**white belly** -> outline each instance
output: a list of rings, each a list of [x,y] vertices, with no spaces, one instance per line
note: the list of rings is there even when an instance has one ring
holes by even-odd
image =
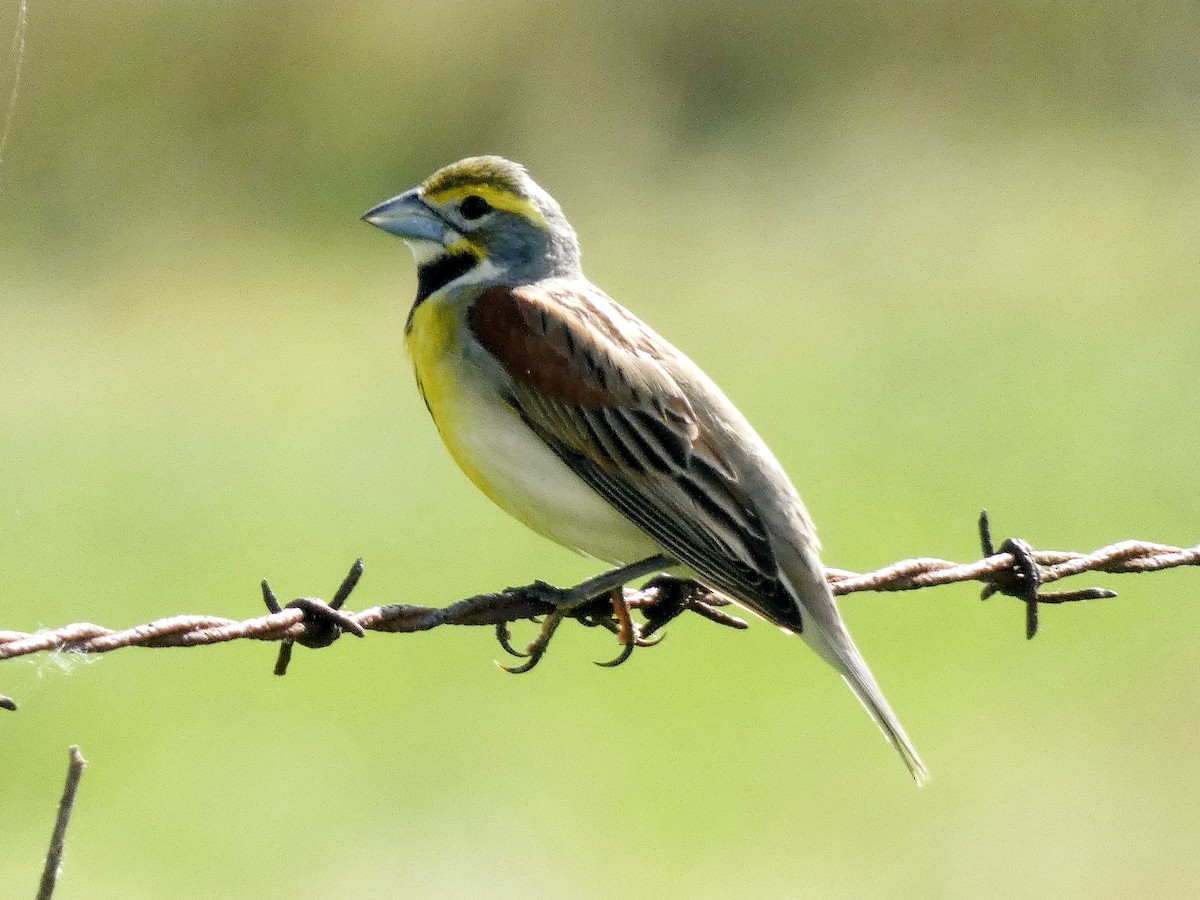
[[[418,377],[442,439],[458,464],[473,482],[500,507],[533,530],[573,550],[615,564],[632,563],[661,552],[653,540],[612,507],[566,466],[499,397],[493,387],[459,353],[445,352],[446,344],[418,340],[409,340]],[[436,326],[426,333],[437,334]],[[422,333],[414,328],[414,338]]]

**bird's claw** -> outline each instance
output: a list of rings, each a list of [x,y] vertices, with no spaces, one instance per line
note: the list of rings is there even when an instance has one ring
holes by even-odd
[[[531,654],[520,651],[513,647],[511,643],[511,636],[507,622],[498,622],[495,627],[495,633],[497,641],[505,651],[512,656],[520,658],[526,658]]]
[[[515,666],[508,666],[496,663],[503,670],[511,674],[522,674],[534,668],[544,655],[548,646],[560,623],[567,613],[566,609],[559,609],[547,615],[538,635],[527,647],[524,653],[519,652],[512,648],[508,641],[507,627],[497,627],[497,637],[503,647],[514,656],[523,657],[529,657],[525,663]]]
[[[632,640],[623,645],[622,649],[618,656],[611,660],[607,661],[595,661],[594,664],[600,667],[613,668],[624,664],[631,656],[636,645]]]
[[[609,593],[608,597],[615,622],[614,630],[622,649],[617,657],[607,662],[598,661],[594,664],[602,667],[613,668],[622,664],[630,658],[634,649],[637,633],[631,618],[628,605],[625,601],[623,591],[620,587]]]
[[[514,666],[509,666],[496,661],[496,665],[504,671],[510,674],[521,674],[529,672],[540,660],[545,651],[535,654],[523,654],[529,657],[528,661],[522,664]]]

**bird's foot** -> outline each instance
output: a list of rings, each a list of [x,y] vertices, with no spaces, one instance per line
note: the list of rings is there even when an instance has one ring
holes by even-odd
[[[641,639],[647,640],[674,619],[687,612],[692,612],[717,624],[740,630],[748,627],[745,621],[722,610],[731,604],[727,598],[695,581],[664,574],[652,579],[644,586],[636,606],[646,619],[640,630]]]
[[[653,646],[660,640],[641,637],[639,625],[633,621],[622,588],[613,588],[607,595],[574,605],[563,604],[545,616],[537,636],[522,652],[513,646],[507,622],[496,625],[496,636],[503,649],[513,656],[526,658],[526,662],[515,666],[499,665],[502,669],[513,674],[520,674],[530,671],[543,657],[553,636],[564,619],[573,618],[590,627],[602,627],[616,635],[622,649],[615,659],[595,663],[603,667],[615,667],[627,661],[635,648]]]
[[[633,622],[623,588],[624,584],[671,565],[671,560],[661,555],[629,566],[620,567],[567,589],[558,588],[540,581],[521,588],[511,589],[551,608],[543,620],[538,636],[521,652],[513,646],[507,622],[497,623],[495,633],[500,646],[511,655],[526,658],[526,662],[515,666],[497,665],[513,674],[528,672],[539,662],[563,619],[571,617],[588,626],[601,626],[614,633],[623,647],[616,659],[598,664],[607,667],[614,667],[627,661],[636,647],[653,645],[658,642],[643,638],[638,625]]]

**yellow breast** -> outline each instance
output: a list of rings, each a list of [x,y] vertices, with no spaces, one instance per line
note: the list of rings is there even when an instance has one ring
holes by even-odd
[[[460,330],[462,323],[462,314],[448,303],[430,299],[416,308],[406,337],[419,388],[446,447],[471,481],[493,501],[498,502],[491,480],[477,463],[476,455],[460,438],[470,426],[476,404],[472,396],[462,356]]]
[[[462,343],[472,340],[464,325],[465,308],[441,298],[430,298],[416,308],[406,337],[419,386],[443,441],[459,467],[487,497],[531,529],[572,549],[614,563],[630,563],[660,552],[655,543],[599,496],[558,458],[502,397],[496,384],[469,362]]]

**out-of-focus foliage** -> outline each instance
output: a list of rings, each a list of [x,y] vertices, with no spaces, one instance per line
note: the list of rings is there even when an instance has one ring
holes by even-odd
[[[1200,244],[1200,20],[1186,4],[682,4],[352,3],[73,4],[32,1],[25,68],[0,198],[0,629],[92,620],[117,626],[184,611],[253,615],[263,575],[284,595],[329,594],[356,555],[368,563],[356,603],[435,602],[538,577],[569,583],[596,568],[522,530],[476,494],[442,450],[412,385],[400,338],[415,279],[404,246],[357,222],[360,211],[462,155],[495,151],[522,161],[562,203],[580,232],[591,277],[691,353],[735,398],[791,471],[820,526],[830,565],[865,570],[913,554],[971,558],[978,507],[1038,546],[1086,549],[1128,536],[1190,544],[1200,540],[1197,248]],[[0,665],[0,688],[24,707],[2,718],[0,884],[33,890],[71,742],[91,760],[69,839],[62,897],[1065,897],[1187,896],[1199,891],[1196,735],[1200,729],[1199,572],[1104,580],[1120,600],[1045,611],[1042,635],[1027,645],[1014,601],[978,603],[971,587],[844,600],[848,621],[935,776],[918,792],[846,690],[801,645],[760,624],[744,635],[681,621],[661,646],[613,672],[589,665],[614,651],[602,633],[566,630],[535,674],[511,679],[489,665],[498,650],[483,630],[342,642],[323,653],[299,652],[287,679],[271,678],[272,648],[245,646]]]

